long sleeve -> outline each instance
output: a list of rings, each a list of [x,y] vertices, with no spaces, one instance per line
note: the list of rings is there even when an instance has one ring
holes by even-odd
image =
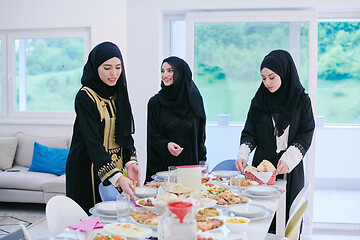
[[[298,130],[294,140],[287,149],[284,153],[280,159],[288,164],[290,171],[301,161],[310,147],[312,140],[313,134],[315,127],[315,122],[312,110],[310,98],[306,95],[303,99],[301,103],[301,112],[299,122]]]
[[[148,147],[152,148],[155,152],[161,155],[165,156],[169,156],[171,154],[168,150],[167,145],[170,141],[167,139],[163,137],[163,135],[160,123],[161,123],[160,118],[161,120],[161,112],[160,114],[161,107],[158,101],[154,97],[149,100],[148,107],[147,133],[147,135]]]
[[[240,147],[239,146],[238,158],[242,158],[248,161],[248,157],[250,153],[254,150],[257,144],[256,137],[256,126],[254,121],[253,121],[248,117],[245,124],[244,128],[241,134]]]
[[[205,161],[206,159],[207,150],[205,146],[206,133],[205,132],[205,120],[201,119],[200,118],[199,133],[198,140],[199,138],[198,147],[198,156],[199,161]]]

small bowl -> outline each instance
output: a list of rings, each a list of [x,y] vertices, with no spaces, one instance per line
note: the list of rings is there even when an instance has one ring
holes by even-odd
[[[103,201],[105,202],[101,202],[95,205],[95,208],[99,211],[104,214],[111,215],[115,215],[117,214],[117,210],[116,201]]]
[[[230,231],[239,233],[244,232],[246,232],[248,225],[251,220],[247,218],[243,217],[230,217],[225,220],[225,225]],[[228,222],[230,221],[235,221],[233,222]],[[243,222],[244,221],[246,222]]]
[[[136,196],[140,198],[151,197],[155,197],[157,194],[158,189],[154,187],[136,187],[135,190],[135,194],[134,192],[135,196]]]

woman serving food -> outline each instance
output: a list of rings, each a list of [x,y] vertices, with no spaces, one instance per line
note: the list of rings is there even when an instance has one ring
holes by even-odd
[[[290,207],[293,201],[304,185],[304,179],[303,158],[311,144],[315,123],[309,96],[306,93],[300,81],[295,65],[291,56],[287,51],[281,50],[274,50],[265,57],[260,67],[262,82],[255,95],[252,100],[245,125],[241,135],[240,147],[237,159],[235,163],[238,170],[243,173],[246,166],[249,154],[256,148],[252,163],[253,166],[258,166],[265,158],[276,167],[276,174],[281,175],[277,178],[282,178],[285,173],[287,174],[286,199],[286,219],[288,219]]]

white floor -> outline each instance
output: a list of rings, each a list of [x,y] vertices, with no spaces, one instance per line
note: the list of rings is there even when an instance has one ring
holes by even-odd
[[[303,235],[301,240],[360,240],[360,205],[358,204],[360,201],[360,191],[333,191],[316,189],[314,197],[314,233],[310,235]],[[9,203],[0,202],[0,215],[8,213],[17,213],[41,216],[45,217],[45,204]],[[45,219],[29,229],[29,233],[33,240],[41,239],[50,237],[49,236]],[[336,230],[336,227],[331,226],[339,226],[343,229],[340,231]],[[336,224],[334,223],[349,223],[351,224]],[[333,206],[339,206],[336,208]]]

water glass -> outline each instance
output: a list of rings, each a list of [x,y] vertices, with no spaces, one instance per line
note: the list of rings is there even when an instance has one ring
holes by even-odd
[[[241,174],[239,173],[235,174],[230,176],[230,186],[233,190],[238,191],[236,190],[240,190],[241,184]]]
[[[117,195],[116,208],[117,206],[117,221],[120,222],[127,222],[131,219],[129,219],[130,211],[130,197],[128,194],[124,193]]]
[[[199,161],[199,164],[202,168],[202,172],[201,170],[202,176],[203,177],[207,177],[208,175],[207,167],[206,162],[207,161]]]
[[[177,170],[176,166],[169,166],[168,169],[168,173],[167,182],[170,183],[176,183],[177,181],[176,182],[177,176]]]

